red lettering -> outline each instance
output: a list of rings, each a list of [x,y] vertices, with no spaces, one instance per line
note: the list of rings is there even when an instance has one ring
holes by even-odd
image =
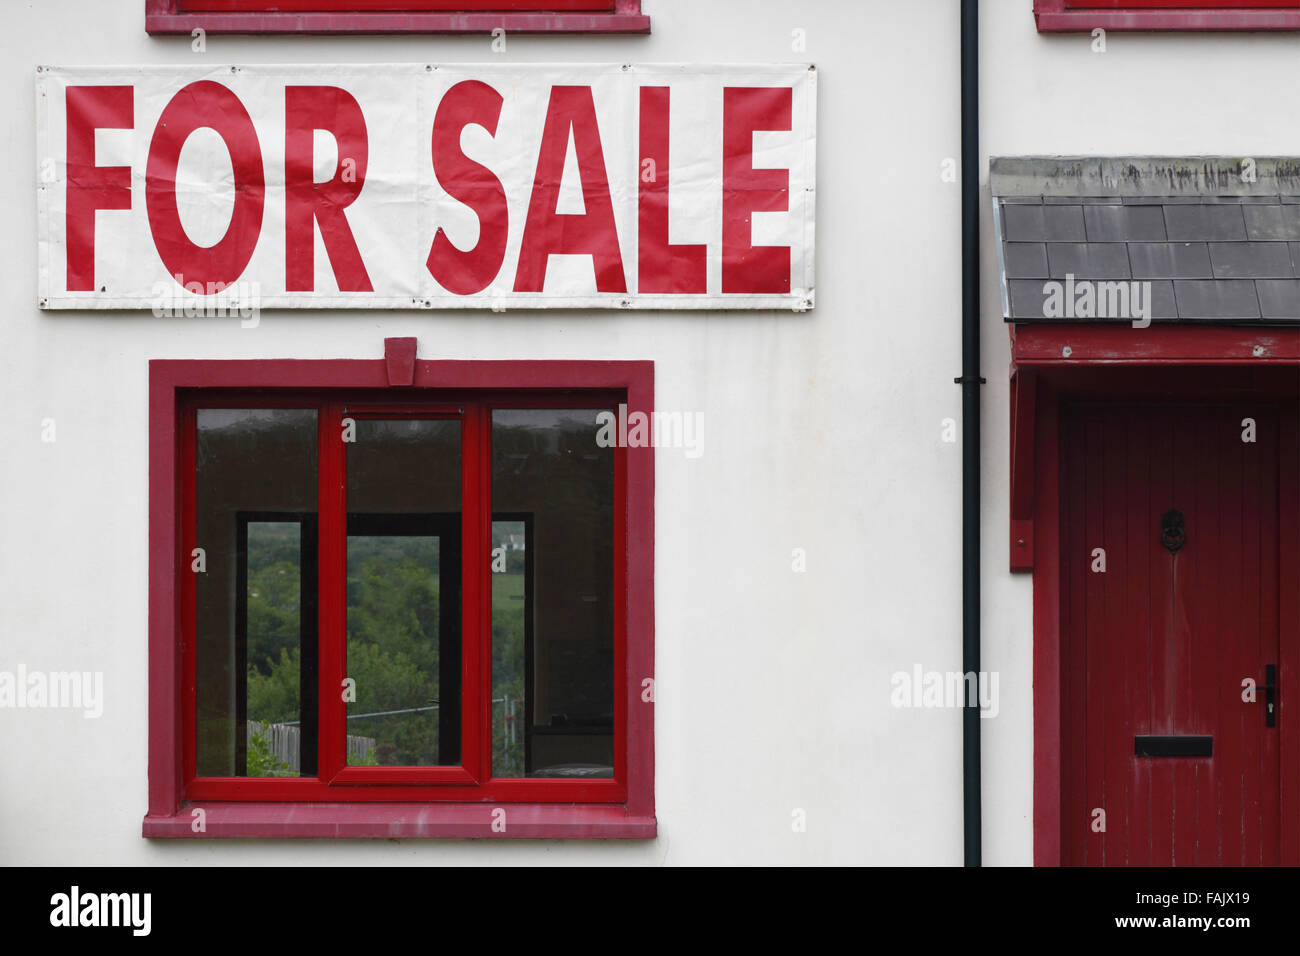
[[[130,168],[125,166],[100,167],[95,163],[95,129],[133,129],[133,88],[129,86],[69,86],[66,91],[66,214],[65,223],[66,245],[66,278],[68,291],[92,291],[95,287],[95,224],[97,209],[124,210],[132,207]]]
[[[449,195],[472,209],[479,220],[479,240],[473,248],[463,251],[456,247],[441,227],[437,230],[426,264],[427,269],[442,287],[455,294],[468,295],[482,291],[495,279],[504,260],[508,238],[509,212],[506,193],[499,179],[487,168],[465,156],[460,147],[461,132],[467,125],[477,124],[495,137],[503,101],[501,94],[487,84],[477,81],[461,81],[448,90],[439,104],[432,129],[432,162],[438,182]]]
[[[638,197],[638,292],[649,294],[705,293],[707,289],[707,248],[704,244],[686,245],[669,243],[669,204],[670,132],[669,121],[670,89],[666,87],[643,87],[640,91],[640,153]]]
[[[788,211],[789,171],[782,169],[753,169],[753,144],[754,131],[790,131],[792,127],[792,89],[788,87],[770,88],[726,87],[724,91],[723,130],[723,164],[722,293],[785,294],[790,291],[791,252],[789,246],[752,246],[752,212]]]
[[[554,86],[551,91],[514,285],[515,292],[542,292],[549,256],[556,254],[591,255],[598,292],[626,293],[626,284],[592,95],[590,86]],[[585,210],[582,214],[560,214],[556,212],[570,130],[575,144]]]
[[[183,277],[182,283],[197,282],[208,288],[230,285],[242,274],[253,254],[260,232],[264,206],[265,180],[260,146],[252,120],[239,99],[229,89],[213,81],[196,81],[180,89],[162,112],[151,141],[146,172],[146,206],[155,246],[170,275]],[[177,166],[182,147],[190,135],[200,127],[212,128],[222,137],[229,152],[234,176],[235,198],[231,220],[222,239],[213,247],[200,247],[189,240],[180,221],[175,191]]]
[[[318,226],[340,292],[367,292],[374,291],[344,210],[357,199],[364,184],[368,157],[368,135],[363,113],[354,96],[341,88],[320,86],[286,86],[285,207],[286,290],[311,292],[314,288],[314,221]],[[338,160],[331,179],[320,183],[314,181],[314,132],[318,129],[328,130],[336,141]]]

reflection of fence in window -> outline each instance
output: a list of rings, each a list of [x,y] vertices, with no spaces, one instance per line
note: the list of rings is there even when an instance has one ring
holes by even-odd
[[[527,663],[532,632],[532,513],[494,513],[492,524],[492,645],[493,665],[491,706],[493,747],[491,772],[494,777],[516,777],[524,775],[526,760]]]
[[[299,757],[301,744],[301,731],[298,722],[269,723],[249,719],[246,723],[246,743],[251,751],[254,747],[256,738],[262,737],[267,747],[271,766],[279,773],[296,776],[301,772]],[[518,743],[516,724],[520,700],[507,696],[491,700],[494,710],[500,704],[503,719],[507,761],[515,756],[511,751]],[[346,737],[348,761],[350,765],[367,764],[376,748],[376,738],[348,733]],[[351,715],[347,717],[349,721],[439,710],[439,705]]]
[[[249,751],[253,751],[256,737],[262,737],[268,748],[271,767],[277,769],[279,773],[269,773],[265,775],[286,775],[297,776],[301,771],[299,759],[301,743],[301,728],[293,723],[265,723],[249,719],[246,723],[246,741]],[[346,739],[349,757],[357,763],[366,762],[375,745],[375,738],[348,735]]]
[[[386,723],[380,726],[384,729],[376,730],[373,723],[361,726],[367,727],[377,736],[371,737],[348,735],[347,761],[348,765],[378,765],[383,763],[381,750],[376,741],[387,735],[388,728]],[[374,721],[414,714],[429,713],[433,719],[432,732],[437,735],[439,726],[438,719],[439,704],[435,703],[431,705],[346,715],[349,722],[365,720]],[[392,751],[391,745],[386,750],[390,756]],[[348,728],[355,728],[350,722]]]

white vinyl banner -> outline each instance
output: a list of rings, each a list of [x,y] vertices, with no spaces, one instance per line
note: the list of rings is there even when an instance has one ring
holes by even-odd
[[[38,134],[39,303],[47,309],[175,309],[253,303],[260,308],[504,308],[809,309],[814,300],[815,72],[811,66],[414,65],[38,68],[36,83]]]

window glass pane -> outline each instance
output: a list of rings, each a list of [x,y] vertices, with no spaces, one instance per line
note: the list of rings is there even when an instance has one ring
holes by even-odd
[[[599,410],[498,410],[493,411],[492,440],[493,548],[505,547],[503,564],[493,555],[493,773],[497,776],[610,777],[613,769],[613,682],[614,598],[613,593],[614,449],[597,445]]]
[[[525,635],[531,631],[531,590],[528,585],[528,530],[530,523],[522,515],[516,520],[507,520],[497,514],[492,523],[492,603],[493,697],[492,706],[493,752],[493,774],[500,777],[523,777],[524,757],[524,715]]]
[[[460,516],[460,422],[443,420],[357,420],[354,441],[347,443],[347,676],[354,681],[355,700],[347,701],[348,765],[419,766],[459,764],[461,727]]]
[[[314,409],[199,409],[196,426],[196,547],[202,548],[202,571],[196,571],[196,754],[198,776],[314,776],[316,772],[316,575],[317,417]]]

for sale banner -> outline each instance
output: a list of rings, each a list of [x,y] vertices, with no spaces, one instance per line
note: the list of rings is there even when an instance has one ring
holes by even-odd
[[[36,77],[38,132],[39,302],[46,309],[201,309],[207,304],[255,304],[261,308],[496,308],[808,309],[814,303],[815,71],[809,66],[384,65],[66,68],[40,67]]]

